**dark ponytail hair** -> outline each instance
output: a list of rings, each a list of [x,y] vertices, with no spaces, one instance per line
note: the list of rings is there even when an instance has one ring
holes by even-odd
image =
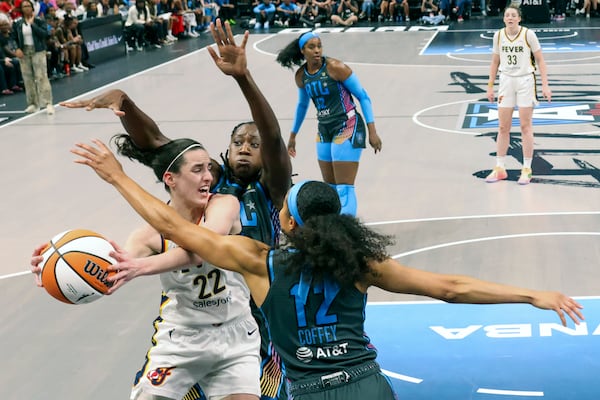
[[[117,153],[130,159],[137,161],[146,166],[150,167],[159,181],[163,181],[163,175],[167,170],[178,173],[184,161],[183,153],[188,147],[193,146],[189,150],[205,149],[201,143],[191,139],[175,139],[155,149],[142,150],[136,145],[128,134],[119,134],[112,137],[112,141],[117,149]],[[165,184],[165,190],[170,191],[169,187]]]
[[[298,44],[301,36],[289,43],[285,48],[281,50],[277,56],[276,61],[281,65],[286,68],[293,69],[294,66],[301,66],[304,62],[304,57]]]
[[[346,214],[339,214],[341,208],[339,198],[335,189],[323,182],[312,181],[304,184],[298,192],[296,198],[297,210],[301,217],[303,224],[295,229],[289,238],[290,245],[298,251],[292,252],[289,273],[300,273],[308,268],[314,279],[332,278],[342,286],[350,286],[363,279],[365,275],[372,273],[367,262],[372,261],[382,261],[389,257],[385,248],[393,243],[392,237],[375,232],[361,223],[353,216]]]

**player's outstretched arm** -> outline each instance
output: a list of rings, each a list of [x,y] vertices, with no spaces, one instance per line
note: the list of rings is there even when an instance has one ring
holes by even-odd
[[[249,105],[253,119],[258,129],[261,140],[261,149],[262,169],[261,180],[267,188],[276,207],[281,208],[286,194],[291,184],[292,167],[285,142],[281,135],[281,130],[273,109],[259,89],[247,67],[246,48],[249,32],[245,32],[242,43],[238,46],[235,42],[231,28],[228,22],[223,25],[218,18],[215,24],[211,24],[211,32],[219,53],[209,46],[208,50],[216,65],[226,74],[234,77]]]
[[[559,292],[543,291],[527,289],[480,280],[469,276],[441,274],[416,269],[404,266],[392,259],[388,259],[380,263],[373,263],[372,268],[374,272],[365,286],[373,285],[388,291],[399,293],[422,295],[453,303],[488,304],[511,303],[527,303],[541,309],[552,310],[557,313],[563,325],[567,325],[565,313],[578,325],[584,318],[580,310],[584,308],[575,300]]]
[[[85,108],[88,112],[97,109],[111,109],[120,119],[122,124],[126,131],[131,137],[134,143],[141,149],[153,149],[167,143],[171,140],[162,133],[155,122],[137,106],[129,96],[123,90],[115,89],[103,93],[93,98],[68,102],[61,102],[60,105],[69,108]]]

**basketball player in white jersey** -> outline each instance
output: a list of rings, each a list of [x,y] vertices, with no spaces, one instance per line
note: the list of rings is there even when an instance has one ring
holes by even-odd
[[[260,336],[256,322],[250,311],[250,294],[242,276],[216,267],[199,259],[195,262],[178,270],[160,274],[162,291],[159,315],[153,323],[155,331],[152,337],[152,345],[140,370],[136,375],[130,399],[135,400],[179,400],[184,398],[192,386],[198,383],[209,400],[258,400],[260,393]],[[160,177],[170,197],[170,205],[187,220],[203,225],[220,234],[237,234],[241,230],[238,199],[230,195],[212,195],[209,190],[212,180],[210,157],[201,144],[191,139],[177,139],[156,149],[152,155],[135,149],[128,135],[118,135],[116,141],[119,153],[153,168],[156,176]],[[148,224],[132,232],[125,245],[127,257],[145,257],[166,252],[176,246]],[[36,265],[39,261],[34,252],[32,264]]]
[[[494,102],[494,83],[496,75],[500,71],[498,95],[497,99],[499,127],[497,138],[496,166],[486,178],[486,182],[491,183],[506,179],[508,175],[506,171],[505,160],[510,140],[510,132],[512,125],[512,118],[514,107],[518,107],[519,118],[522,138],[523,163],[518,183],[524,185],[530,183],[532,175],[531,165],[533,157],[533,149],[534,141],[532,120],[533,108],[537,104],[535,70],[538,65],[542,83],[542,95],[551,102],[551,91],[548,84],[547,71],[540,44],[535,33],[527,28],[520,26],[521,18],[521,10],[516,4],[510,4],[505,8],[503,20],[506,27],[494,33],[493,42],[493,51],[487,91],[487,97],[490,102]]]

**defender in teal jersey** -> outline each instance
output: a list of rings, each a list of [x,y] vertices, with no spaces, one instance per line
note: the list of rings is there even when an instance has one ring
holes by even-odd
[[[292,129],[288,142],[289,156],[296,157],[296,137],[305,118],[311,99],[317,111],[318,126],[317,141],[317,156],[323,179],[338,191],[344,213],[356,215],[357,205],[354,185],[362,151],[366,146],[365,120],[357,110],[354,98],[358,99],[367,124],[369,142],[376,152],[381,151],[382,143],[376,131],[370,98],[351,69],[341,61],[323,55],[320,36],[313,32],[307,32],[287,45],[277,56],[277,61],[283,66],[291,69],[295,65],[300,66],[295,74],[295,82],[298,88],[298,102]]]
[[[394,399],[395,394],[375,361],[375,353],[364,331],[366,295],[369,286],[375,286],[391,292],[423,295],[449,302],[485,304],[500,303],[528,303],[542,309],[554,310],[566,327],[566,313],[577,325],[583,318],[580,304],[561,293],[526,289],[484,281],[465,276],[434,273],[406,267],[389,257],[386,250],[392,238],[374,232],[350,215],[342,214],[338,194],[328,185],[321,182],[305,181],[295,185],[289,191],[279,216],[283,232],[289,236],[289,250],[275,249],[263,243],[241,236],[221,236],[186,221],[128,177],[110,150],[101,141],[94,141],[94,145],[79,144],[72,152],[80,157],[77,162],[92,167],[100,177],[114,186],[143,218],[166,237],[220,267],[241,273],[244,277],[254,300],[266,317],[271,328],[272,340],[285,365],[290,395],[296,400],[324,398],[345,400]]]
[[[270,105],[256,85],[247,67],[245,48],[248,37],[247,31],[241,45],[237,46],[227,22],[224,29],[218,19],[216,27],[211,25],[211,31],[218,48],[219,55],[210,47],[209,51],[216,64],[222,72],[233,77],[240,87],[251,109],[253,121],[243,122],[233,128],[229,147],[221,163],[213,159],[213,180],[211,191],[234,195],[240,200],[240,221],[242,225],[242,235],[258,240],[270,246],[275,246],[278,242],[280,231],[278,214],[291,183],[291,163],[280,130],[279,124]],[[92,99],[61,104],[73,108],[110,108],[121,118],[121,122],[137,148],[146,151],[150,157],[162,146],[172,142],[159,128],[157,124],[146,114],[121,90],[112,90]],[[280,357],[273,347],[269,338],[270,334],[262,313],[251,303],[253,315],[258,323],[261,335],[261,400],[287,399],[284,382],[284,372]],[[177,269],[193,261],[184,249],[174,249],[164,254],[121,264],[119,280],[113,287],[113,292],[126,282],[140,275],[155,274]],[[184,400],[202,399],[200,387],[195,386]]]

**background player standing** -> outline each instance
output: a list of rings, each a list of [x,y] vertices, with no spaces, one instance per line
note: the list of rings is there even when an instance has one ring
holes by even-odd
[[[381,150],[382,142],[376,131],[371,101],[367,93],[360,83],[355,73],[341,61],[323,56],[321,38],[312,31],[303,34],[285,47],[277,56],[277,62],[289,69],[295,65],[300,66],[295,74],[295,82],[298,88],[299,97],[292,129],[288,142],[289,156],[296,157],[296,136],[306,115],[311,98],[317,110],[318,125],[317,142],[317,156],[323,180],[337,190],[342,206],[342,212],[356,216],[357,203],[354,185],[362,151],[366,146],[365,122],[356,109],[353,96],[359,100],[368,127],[368,140],[376,153]]]
[[[493,88],[496,75],[500,71],[498,95],[497,99],[499,127],[497,138],[496,166],[486,178],[486,182],[491,183],[506,179],[508,175],[506,171],[505,160],[509,145],[514,107],[518,107],[519,118],[522,138],[523,160],[521,174],[518,180],[518,184],[525,185],[530,183],[532,176],[532,165],[534,140],[532,119],[533,107],[537,104],[535,71],[537,63],[542,81],[542,95],[551,102],[551,91],[548,84],[547,71],[540,44],[534,32],[527,28],[520,26],[521,18],[521,10],[517,5],[511,4],[506,7],[503,19],[506,27],[494,33],[493,42],[493,52],[487,91],[488,101],[493,102],[495,98]]]

